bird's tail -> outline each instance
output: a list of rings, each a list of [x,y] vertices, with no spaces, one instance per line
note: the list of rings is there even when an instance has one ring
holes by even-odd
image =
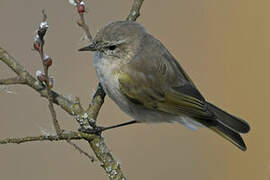
[[[218,121],[222,124],[235,131],[236,132],[241,133],[245,133],[249,132],[250,128],[250,127],[247,122],[228,113],[224,111],[210,103],[207,103],[208,109],[217,117],[217,121]]]
[[[243,151],[246,151],[247,148],[240,134],[232,130],[221,123],[217,121],[215,121],[214,125],[209,126],[209,128],[217,133],[235,145]]]
[[[210,111],[215,115],[215,119],[209,124],[204,124],[214,131],[223,137],[228,140],[239,148],[244,151],[247,149],[245,144],[240,134],[241,133],[245,133],[249,132],[250,128],[247,122],[232,115],[209,103],[207,103],[209,111]]]

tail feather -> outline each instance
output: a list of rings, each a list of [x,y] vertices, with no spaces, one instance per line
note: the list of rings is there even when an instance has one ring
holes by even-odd
[[[240,134],[232,130],[221,123],[217,121],[212,125],[208,127],[229,141],[235,145],[243,151],[246,151],[247,149],[247,148]]]
[[[207,103],[208,107],[209,110],[213,113],[214,113],[217,118],[217,122],[218,121],[225,126],[226,126],[235,131],[236,132],[241,133],[245,133],[249,132],[250,128],[250,127],[247,122],[228,113],[224,111],[210,103]]]
[[[212,130],[235,145],[243,151],[246,151],[247,148],[240,134],[241,133],[245,133],[249,132],[250,128],[247,122],[236,117],[232,115],[209,103],[207,103],[208,110],[212,112],[215,116],[207,121],[204,119],[197,119],[199,122]]]

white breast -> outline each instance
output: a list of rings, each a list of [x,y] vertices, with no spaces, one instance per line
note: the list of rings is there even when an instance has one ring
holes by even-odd
[[[99,81],[104,89],[104,90],[109,97],[124,111],[128,113],[129,110],[128,105],[126,99],[122,94],[120,91],[118,77],[114,73],[114,72],[119,70],[119,60],[118,62],[113,60],[102,58],[97,54],[99,53],[95,53],[94,60],[94,64]]]

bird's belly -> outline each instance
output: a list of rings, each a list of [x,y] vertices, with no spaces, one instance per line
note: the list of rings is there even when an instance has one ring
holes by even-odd
[[[116,64],[113,64],[109,61],[105,59],[100,59],[96,57],[94,59],[94,63],[96,71],[99,81],[107,95],[118,105],[121,110],[129,114],[130,114],[131,109],[130,108],[126,98],[124,96],[120,91],[118,78],[116,74],[114,73],[117,68],[120,67]]]

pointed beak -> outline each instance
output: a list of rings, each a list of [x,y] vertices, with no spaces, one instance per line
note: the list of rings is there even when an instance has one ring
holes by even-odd
[[[95,44],[91,43],[90,45],[82,48],[77,51],[96,51],[97,50],[95,46]]]

